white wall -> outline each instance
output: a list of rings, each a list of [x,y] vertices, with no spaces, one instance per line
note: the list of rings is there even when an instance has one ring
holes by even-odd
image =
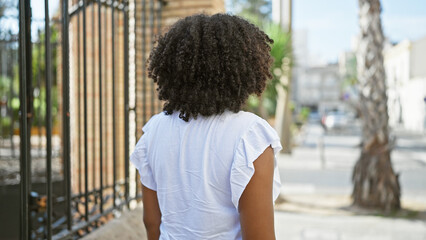
[[[339,74],[339,70],[338,65],[325,65],[327,66],[306,68],[298,75],[297,88],[297,97],[298,103],[302,106],[315,106],[319,107],[322,102],[333,103],[333,108],[340,103],[341,87],[342,81]]]
[[[416,131],[421,131],[426,133],[425,125],[426,111],[425,112],[426,104],[423,99],[426,97],[426,78],[418,78],[410,80],[409,84],[407,84],[401,88],[401,103],[403,107],[402,110],[402,116],[404,123],[404,127],[409,130]]]
[[[391,127],[401,125],[408,130],[426,133],[426,104],[424,100],[426,96],[426,38],[414,42],[404,41],[395,46],[387,49],[384,53],[384,61],[387,80],[388,92],[387,90],[388,97],[389,123]]]
[[[409,81],[410,77],[410,55],[411,43],[407,41],[403,41],[397,45],[389,48],[384,52],[384,61],[386,76],[386,83],[388,88],[387,92],[388,98],[388,102],[389,122],[390,126],[397,126],[400,124],[400,120],[402,120],[402,115],[401,108],[405,105],[402,105],[401,98],[401,91],[402,87],[406,85]]]
[[[411,63],[412,63],[410,71],[410,78],[426,77],[426,36],[421,39],[413,42],[412,45],[410,59]]]

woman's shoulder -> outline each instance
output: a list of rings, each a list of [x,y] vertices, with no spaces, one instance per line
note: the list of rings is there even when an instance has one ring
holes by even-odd
[[[158,125],[158,124],[161,120],[166,118],[168,116],[164,113],[166,112],[160,112],[160,113],[153,115],[143,127],[142,130],[145,134],[147,132],[156,125]]]
[[[227,117],[228,122],[232,122],[233,124],[242,125],[246,127],[252,126],[252,125],[256,124],[269,125],[266,120],[251,112],[240,111],[237,113],[228,113]]]
[[[200,117],[195,120],[196,121],[208,122],[212,120],[219,124],[225,129],[231,129],[235,130],[240,129],[241,131],[236,132],[243,132],[248,129],[254,125],[259,125],[263,126],[267,128],[271,128],[268,122],[254,113],[243,111],[236,112],[229,111],[225,111],[223,114],[209,117]],[[142,128],[143,132],[145,133],[159,126],[163,126],[167,125],[166,122],[180,122],[185,125],[192,121],[186,122],[179,118],[179,113],[175,112],[169,115],[164,112],[162,112],[152,116],[146,124]]]
[[[222,118],[222,130],[229,134],[233,134],[238,135],[236,136],[240,138],[245,134],[250,131],[257,131],[258,129],[273,130],[267,121],[253,113],[244,111],[240,111],[236,113],[230,112],[225,112]]]

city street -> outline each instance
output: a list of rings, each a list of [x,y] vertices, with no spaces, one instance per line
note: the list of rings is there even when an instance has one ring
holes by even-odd
[[[303,127],[300,136],[296,136],[294,140],[298,146],[294,148],[292,155],[281,155],[279,159],[280,172],[282,183],[282,192],[285,194],[333,194],[346,195],[351,193],[352,189],[351,175],[353,167],[360,153],[359,145],[360,143],[360,135],[359,130],[353,129],[343,132],[333,132],[329,133],[325,132],[321,125],[314,123],[310,123]],[[401,131],[396,131],[396,146],[392,154],[392,160],[395,171],[400,174],[400,181],[402,192],[402,198],[406,199],[422,201],[426,203],[426,136],[418,134],[409,133]]]
[[[309,123],[303,127],[299,136],[295,136],[295,141],[298,146],[293,149],[292,155],[280,155],[278,162],[282,184],[281,193],[285,202],[277,205],[275,213],[275,224],[277,239],[318,240],[351,239],[378,239],[389,240],[399,239],[404,240],[411,239],[415,240],[426,239],[426,222],[424,218],[426,210],[426,136],[402,131],[395,131],[397,139],[396,147],[392,153],[392,159],[394,170],[400,174],[400,181],[402,192],[402,207],[417,211],[417,218],[385,217],[374,214],[365,214],[348,209],[351,203],[350,196],[352,189],[351,175],[353,167],[359,155],[360,132],[358,127],[344,131],[336,132],[325,132],[321,125],[314,123]]]
[[[371,216],[337,216],[317,215],[302,213],[292,213],[275,211],[275,220],[276,238],[279,240],[422,240],[426,239],[426,225],[425,221],[417,220],[410,220],[394,218],[387,218]]]

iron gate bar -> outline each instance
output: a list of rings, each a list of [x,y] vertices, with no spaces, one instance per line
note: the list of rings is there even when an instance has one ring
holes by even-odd
[[[31,0],[26,3],[26,14],[27,14],[25,26],[26,36],[26,52],[25,59],[27,68],[32,70],[26,70],[26,94],[27,98],[26,101],[27,111],[25,115],[27,123],[27,130],[28,132],[26,140],[27,148],[26,148],[28,160],[27,164],[28,172],[32,177],[32,171],[31,141],[31,130],[33,114],[33,107],[31,103],[33,100],[32,82],[33,78],[32,67],[32,46],[31,25],[32,17]],[[32,193],[32,178],[27,178],[27,182],[29,190],[28,194]],[[32,233],[31,232],[31,220],[29,223],[29,230],[28,234]],[[30,209],[28,213],[30,215]]]
[[[3,52],[7,52],[0,49],[0,54],[1,64],[0,73],[4,79],[6,78],[5,75],[6,70],[5,69],[5,61],[6,63],[4,56],[7,55]],[[2,140],[1,141],[1,146],[2,148],[4,144],[4,140],[3,127],[1,123],[0,122],[0,136]],[[1,100],[0,105],[0,109],[4,108],[3,107],[3,103]],[[0,158],[2,157],[1,152],[3,151],[0,151]],[[0,116],[3,117],[1,112],[0,111]],[[6,112],[7,110],[7,104],[6,105]],[[7,100],[5,101],[7,102]]]
[[[78,140],[80,144],[82,129],[84,134],[84,164],[85,192],[82,188],[82,174],[78,174],[79,198],[72,194],[71,189],[70,115],[69,40],[69,20],[70,16],[68,0],[62,0],[61,5],[62,17],[59,21],[62,25],[61,39],[62,51],[62,77],[63,85],[62,92],[63,120],[62,149],[65,195],[53,199],[52,178],[52,102],[53,66],[51,61],[52,53],[51,35],[50,23],[54,21],[49,18],[49,11],[48,0],[45,0],[45,26],[46,32],[45,39],[46,114],[46,131],[47,211],[47,225],[36,229],[34,233],[38,235],[45,233],[48,239],[73,238],[81,230],[85,230],[84,234],[88,233],[89,227],[96,227],[104,216],[110,214],[115,210],[129,204],[132,201],[140,197],[136,189],[136,197],[129,197],[129,111],[136,112],[136,108],[130,109],[129,100],[129,0],[121,2],[116,1],[107,3],[100,0],[86,0],[78,2],[78,12],[82,11],[84,21],[80,22],[80,14],[77,14],[78,39],[77,43],[78,101]],[[19,5],[20,30],[19,34],[20,98],[20,121],[21,154],[20,158],[21,172],[21,205],[20,209],[21,233],[22,239],[28,239],[31,235],[31,229],[29,219],[29,194],[31,186],[30,155],[30,128],[32,108],[29,104],[32,100],[32,72],[27,69],[31,64],[31,36],[30,32],[31,20],[30,16],[31,10],[28,0],[20,0]],[[99,50],[98,54],[99,62],[99,134],[100,140],[99,165],[101,172],[96,176],[95,168],[96,164],[94,156],[93,161],[93,191],[88,191],[89,178],[88,157],[89,152],[88,143],[88,114],[87,49],[86,8],[92,4],[92,37],[95,33],[95,4],[98,4],[98,26]],[[102,61],[102,51],[108,52],[106,37],[102,32],[102,27],[107,31],[107,21],[102,25],[102,8],[106,6],[111,7],[112,56],[113,132],[113,185],[113,195],[109,195],[104,199],[103,192],[111,186],[104,186],[104,176],[103,171],[105,155],[102,150],[109,139],[103,141],[104,120],[103,115],[108,119],[108,105],[103,100],[102,93],[108,94],[104,84],[102,74],[106,74],[107,60]],[[125,133],[124,152],[125,178],[117,181],[116,136],[115,101],[121,99],[115,99],[115,76],[115,32],[116,17],[114,12],[119,9],[120,24],[122,19],[120,14],[123,13],[124,23],[124,102],[125,106],[124,111],[125,117],[124,127]],[[154,22],[153,0],[151,0],[150,17],[151,41],[154,37],[154,31],[155,25],[160,33],[161,15],[157,12],[157,26]],[[146,75],[146,42],[146,10],[144,5],[143,19],[143,58],[144,64],[142,72]],[[53,220],[53,203],[58,204],[65,204],[65,215]],[[73,225],[72,201],[76,204],[76,217],[81,216],[83,221]],[[79,144],[78,157],[79,170],[81,173],[83,148]],[[38,64],[37,86],[41,93],[41,82],[42,70]],[[104,210],[104,204],[111,196],[113,200],[113,207]],[[93,57],[91,66],[95,71],[95,46],[93,37],[92,42]],[[79,212],[79,205],[84,201],[84,215]],[[64,230],[54,236],[52,233],[63,226]],[[94,94],[96,72],[92,72],[93,78],[93,92]],[[39,59],[41,56],[40,41],[34,45],[39,47]],[[155,89],[151,87],[151,101],[154,96]],[[146,90],[146,76],[143,77],[143,86]],[[83,68],[81,73],[81,54],[83,54]],[[96,100],[92,99],[93,109],[96,109]],[[92,121],[96,128],[95,112]],[[81,96],[85,102],[81,110]],[[84,123],[84,131],[80,125],[82,119]],[[95,183],[98,176],[101,184]],[[146,104],[146,91],[143,98]],[[83,72],[83,84],[80,83]],[[38,112],[39,119],[38,124],[42,122]],[[106,104],[106,111],[101,107]],[[146,110],[143,115],[146,121]],[[108,19],[106,10],[104,17]],[[83,32],[79,24],[83,24]],[[84,116],[81,120],[82,109]],[[101,68],[105,64],[105,71]],[[83,49],[80,48],[83,40]],[[124,187],[125,192],[120,191]]]
[[[111,9],[111,23],[112,43],[111,47],[112,51],[112,105],[113,135],[113,167],[112,165],[113,171],[113,206],[115,209],[116,205],[116,153],[116,130],[115,109],[115,48],[114,50],[115,42],[115,24],[114,5]]]
[[[137,102],[138,96],[137,98],[138,88],[138,83],[137,85],[138,79],[137,75],[138,76],[137,72],[138,66],[138,60],[136,52],[137,52],[137,46],[136,48],[137,42],[136,38],[137,28],[136,14],[137,10],[136,5],[136,1],[133,1],[133,16],[135,19],[134,26],[133,24],[134,29],[133,30],[135,34],[135,38],[133,46],[135,49],[135,55],[133,60],[135,63],[134,72],[135,70],[135,77],[134,75],[135,81],[134,85],[135,87],[134,91],[135,89],[134,95],[135,93],[133,109],[135,121],[135,137],[136,143],[138,140],[138,115],[136,110],[138,105]],[[136,171],[135,174],[135,180],[134,178],[135,184],[135,196],[139,195],[138,194],[138,171]]]
[[[14,97],[14,93],[13,84],[10,84],[10,94],[9,109],[11,120],[10,134],[11,148],[12,153],[11,151],[12,158],[15,158],[15,148],[13,139],[14,133],[14,117],[12,104],[12,100]],[[10,58],[13,63],[15,62],[14,55],[9,49],[9,52]],[[9,67],[9,73],[11,77],[13,74],[13,69],[11,72],[10,69]],[[13,83],[13,80],[12,81]]]
[[[154,5],[154,0],[150,0],[150,32],[151,36],[150,37],[151,45],[151,49],[153,49],[154,45]],[[155,112],[155,93],[154,91],[155,85],[154,81],[150,81],[151,83],[151,114],[152,116]]]
[[[125,119],[124,123],[125,135],[124,148],[125,178],[125,200],[127,203],[127,207],[130,208],[130,205],[128,200],[129,196],[129,24],[128,17],[129,11],[128,4],[128,0],[125,0],[124,4],[125,6],[123,10],[124,18],[124,60],[124,98],[125,106],[124,110],[125,110],[124,114]]]
[[[5,80],[7,77],[7,70],[6,61],[8,49],[6,44],[2,44],[0,45],[5,45],[4,49],[2,48],[0,48],[0,52],[1,66],[0,74]],[[2,148],[4,145],[4,138],[3,127],[1,123],[0,126],[0,135],[2,139],[1,142],[2,143],[1,146]],[[6,114],[10,113],[7,104],[9,100],[9,99],[6,98],[6,102],[5,106],[6,110]],[[2,101],[0,109],[2,109],[4,104]],[[0,158],[2,157],[1,152],[3,151],[0,151]],[[0,113],[0,116],[3,117],[2,115],[4,114]],[[1,97],[3,98],[3,94]]]
[[[57,240],[62,239],[67,239],[72,238],[74,234],[76,234],[79,230],[88,228],[89,227],[95,222],[99,221],[101,218],[109,214],[113,213],[113,211],[126,205],[126,202],[121,202],[115,207],[111,207],[105,210],[103,214],[97,214],[91,217],[89,222],[85,222],[83,221],[73,225],[71,230],[64,230],[53,236],[53,239]],[[128,201],[136,200],[136,198],[132,198]]]
[[[42,137],[41,128],[41,100],[42,102],[41,93],[41,65],[41,49],[42,51],[41,44],[41,32],[39,28],[38,30],[38,40],[37,44],[38,52],[37,60],[38,58],[37,65],[37,85],[39,93],[38,94],[39,105],[37,110],[38,122],[37,120],[38,130],[38,135],[39,145],[38,154],[41,159],[42,155],[41,157],[42,144],[41,137]]]
[[[6,63],[4,56],[7,54],[3,53],[7,51],[3,51],[1,47],[0,49],[0,54],[1,64],[0,73],[4,79],[6,78],[5,75],[6,70],[5,69],[5,61]],[[3,132],[3,128],[1,122],[0,124],[0,137],[2,138],[1,143],[2,143],[1,146],[2,148],[4,144]],[[1,100],[0,105],[0,109],[4,108],[3,107],[3,103]],[[1,152],[3,151],[0,151],[0,158],[2,157]],[[3,117],[1,112],[0,111],[0,116]],[[6,108],[7,110],[7,106],[6,104]]]
[[[1,61],[0,74],[4,79],[6,79],[8,75],[8,72],[6,64],[6,59],[8,56],[8,46],[7,44],[3,44],[0,39],[0,57]],[[0,104],[1,106],[0,108],[2,108],[4,104],[4,105],[6,109],[6,115],[7,117],[9,113],[9,109],[8,105],[9,101],[9,96],[6,96],[6,98],[5,103],[3,103]],[[3,128],[4,127],[0,126],[0,136],[2,137],[1,144],[0,146],[3,147],[5,142],[4,137],[5,134],[3,132]],[[0,151],[0,158],[3,158],[2,153],[2,151]],[[0,116],[3,117],[1,113],[0,112]],[[7,152],[6,155],[4,156],[7,156]],[[3,47],[4,45],[4,49]]]
[[[80,58],[81,50],[81,33],[80,24],[81,26],[80,19],[80,14],[77,14],[77,62],[78,82],[77,86],[78,90],[78,98],[77,96],[78,102],[78,141],[78,148],[79,152],[78,153],[78,169],[79,169],[78,173],[79,185],[78,183],[79,193],[82,193],[82,176],[81,172],[82,166],[82,159],[81,154],[82,156],[81,137],[81,105],[81,62]]]
[[[69,76],[69,33],[68,4],[68,0],[62,0],[62,67],[62,75],[63,87],[62,91],[63,111],[63,151],[64,173],[64,179],[66,199],[66,213],[67,229],[71,231],[72,225],[71,202],[71,166],[70,151],[71,147],[70,138],[70,104],[69,99],[70,95]]]
[[[134,7],[133,16],[135,20],[134,23],[134,47],[135,51],[134,56],[134,69],[135,73],[134,78],[135,79],[134,84],[134,95],[135,95],[134,100],[134,104],[133,106],[134,108],[133,113],[134,111],[135,125],[135,138],[136,142],[138,139],[137,120],[138,120],[137,115],[137,61],[137,36],[136,38],[137,30],[137,17],[136,19],[137,6],[136,1],[133,1]],[[134,178],[135,184],[135,196],[139,195],[138,194],[138,171],[136,171],[135,174],[135,180]]]
[[[85,221],[88,222],[89,220],[89,215],[88,198],[89,200],[88,191],[88,139],[87,106],[87,61],[86,56],[87,56],[86,25],[86,0],[83,0],[83,7],[82,12],[83,10],[83,74],[84,108],[84,160],[85,170],[84,168],[85,182]]]
[[[5,55],[7,58],[7,47],[4,48],[4,51],[0,46],[0,56],[1,62],[0,75],[4,78],[2,79],[6,79],[7,74],[6,65],[6,60]],[[1,124],[0,125],[0,137],[2,138],[1,143],[1,147],[5,146],[4,145],[4,137],[2,136],[6,135],[3,133],[3,128]],[[6,114],[8,114],[9,113],[7,103],[8,103],[8,99],[6,97],[6,105],[5,103],[6,110]],[[1,102],[0,105],[0,109],[4,108],[3,107],[3,102]],[[1,150],[0,153],[0,158],[2,158],[3,157],[1,153],[3,152]],[[3,117],[1,112],[0,115],[2,117]],[[3,45],[2,43],[1,45]],[[6,45],[5,43],[4,45]],[[2,96],[3,98],[3,95]]]
[[[75,194],[71,196],[72,201],[73,200],[78,200],[76,199],[82,198],[84,197],[84,193],[80,193],[82,194]],[[89,195],[94,194],[96,194],[100,192],[100,188],[96,188],[96,189],[88,191]],[[113,185],[111,184],[109,185],[105,185],[104,188],[105,189],[113,188]],[[123,185],[124,183],[125,182],[119,181],[118,181],[117,185]]]
[[[99,151],[100,157],[100,194],[100,212],[103,213],[103,148],[102,150],[103,144],[103,137],[102,130],[103,132],[102,123],[103,123],[102,118],[102,64],[102,46],[101,15],[101,5],[100,0],[98,2],[98,47],[99,79],[99,127],[100,149],[100,153]]]
[[[107,88],[108,90],[107,83],[108,83],[107,78],[107,65],[108,61],[107,46],[107,36],[106,38],[107,32],[108,14],[107,8],[105,8],[104,19],[104,31],[105,39],[104,37],[105,45],[104,51],[105,53],[105,59],[104,63],[105,75],[105,79],[106,87],[104,88],[105,100],[105,115],[104,113],[106,129],[108,129],[109,124],[108,119],[108,108],[107,93],[108,95]],[[104,175],[107,177],[109,172],[109,160],[108,162],[109,157],[107,147],[105,147],[106,151],[105,152],[105,172],[108,174]],[[108,146],[109,141],[108,140],[108,134],[105,140],[105,146]],[[105,181],[106,184],[108,184],[107,178]]]
[[[117,2],[117,0],[111,0],[107,1],[101,1],[101,4],[107,7],[116,8],[116,10],[121,11],[124,9],[125,5],[121,3]],[[81,1],[77,1],[77,4],[73,5],[69,13],[69,16],[72,17],[77,14],[82,10],[83,4],[83,0],[79,0]],[[86,7],[87,7],[96,2],[98,1],[96,0],[86,0]]]
[[[143,112],[142,117],[143,125],[147,122],[146,111],[146,105],[147,101],[146,96],[147,91],[146,80],[146,0],[142,0],[142,51],[142,100],[142,106]]]
[[[30,178],[28,166],[29,158],[27,149],[28,145],[27,138],[28,140],[27,117],[27,93],[26,95],[27,87],[27,55],[31,53],[27,47],[28,42],[27,29],[27,22],[30,17],[30,6],[28,0],[19,0],[19,73],[20,71],[19,80],[20,118],[19,117],[20,126],[20,201],[20,239],[24,240],[28,239],[30,229],[29,226],[29,193],[30,189],[28,178]]]
[[[48,0],[44,0],[45,10],[45,66],[46,102],[46,158],[47,192],[47,221],[46,225],[47,229],[47,239],[50,240],[52,237],[52,179],[52,167],[51,163],[52,157],[52,117],[51,108],[52,110],[51,95],[52,80],[51,73],[51,55],[50,32],[49,5]]]
[[[94,1],[91,5],[91,17],[92,33],[91,38],[92,46],[91,51],[92,49],[92,56],[91,60],[92,68],[92,92],[91,90],[92,96],[92,149],[92,188],[96,188],[96,180],[95,182],[96,176],[96,150],[95,152],[96,147],[96,143],[95,138],[96,132],[95,121],[96,123],[95,114],[96,114],[95,87],[96,83],[95,82],[95,58],[96,60],[95,51],[95,13],[94,8],[95,10],[95,6]],[[96,205],[96,196],[94,196],[95,203]]]

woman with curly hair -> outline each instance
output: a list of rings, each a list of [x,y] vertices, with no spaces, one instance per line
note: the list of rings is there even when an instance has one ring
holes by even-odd
[[[144,134],[138,142],[130,159],[140,173],[143,188],[144,222],[149,239],[245,239],[275,239],[273,202],[279,194],[280,180],[275,157],[281,148],[278,134],[265,120],[253,114],[241,110],[249,96],[253,94],[260,95],[265,88],[266,83],[271,77],[270,68],[273,61],[270,54],[270,46],[273,42],[264,32],[240,17],[223,14],[209,16],[201,14],[187,17],[178,21],[163,35],[158,38],[156,47],[152,50],[148,62],[149,77],[156,83],[159,99],[164,101],[163,112],[152,117],[143,128]]]

